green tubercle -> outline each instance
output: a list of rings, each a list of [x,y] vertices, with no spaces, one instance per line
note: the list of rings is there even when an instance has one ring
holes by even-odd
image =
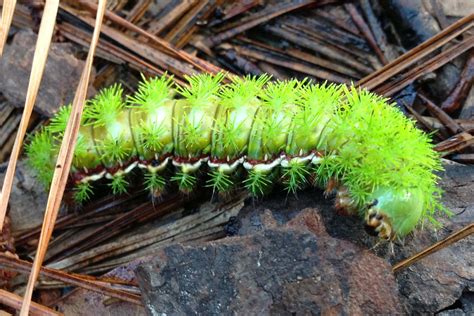
[[[115,162],[123,163],[125,159],[129,154],[127,148],[123,146],[123,138],[122,134],[117,137],[113,137],[109,135],[103,140],[97,140],[96,142],[99,149],[102,154],[100,159],[108,164],[112,164]]]
[[[243,182],[244,187],[249,191],[251,195],[255,197],[262,196],[271,188],[272,184],[272,174],[270,173],[262,172],[254,170],[249,170],[247,177]]]
[[[124,107],[124,103],[122,97],[123,91],[122,87],[118,83],[104,89],[93,99],[89,102],[84,112],[84,117],[88,124],[92,124],[96,126],[103,126],[114,122],[121,113]]]
[[[173,77],[164,75],[160,77],[146,79],[142,74],[142,82],[139,83],[138,90],[134,95],[127,98],[128,107],[136,109],[141,112],[148,114],[153,113],[167,101],[171,100],[173,96]]]
[[[185,97],[190,106],[194,107],[198,107],[205,106],[213,102],[213,99],[216,99],[216,95],[220,88],[220,83],[224,77],[224,73],[219,73],[215,76],[208,74],[199,74],[191,76],[184,76],[188,82],[189,86],[178,86],[177,91],[184,97]]]
[[[122,194],[127,192],[127,187],[129,186],[129,182],[125,179],[125,174],[121,173],[116,173],[112,178],[111,182],[109,185],[111,188],[114,195]]]
[[[283,111],[288,110],[288,106],[292,107],[292,105],[295,105],[299,95],[299,90],[304,82],[305,81],[299,81],[294,79],[294,80],[283,81],[269,82],[266,87],[260,95],[263,101],[264,105],[271,109],[275,112],[279,112]]]
[[[163,138],[166,132],[165,128],[161,125],[157,125],[155,124],[142,122],[142,125],[137,127],[137,133],[140,140],[145,150],[155,152],[161,152],[164,147]]]
[[[244,77],[234,77],[231,83],[223,87],[220,92],[220,96],[221,100],[220,104],[227,109],[233,109],[244,106],[248,105],[250,103],[254,102],[256,97],[260,95],[264,89],[265,84],[272,78],[268,75],[256,76],[249,76]]]
[[[80,204],[81,204],[90,199],[90,198],[93,194],[92,186],[90,182],[83,182],[79,183],[75,186],[73,191],[74,191],[73,197],[76,202]]]
[[[171,176],[171,181],[177,182],[180,191],[187,193],[191,192],[195,187],[197,180],[196,176],[192,174],[183,172],[177,172],[172,178]]]
[[[66,128],[70,115],[72,108],[71,104],[60,107],[60,108],[57,113],[53,118],[51,118],[50,124],[47,126],[48,130],[55,134],[62,135],[64,132]]]
[[[234,186],[234,184],[231,178],[231,176],[223,172],[218,171],[214,170],[216,171],[212,171],[206,183],[206,187],[211,187],[213,190],[213,192],[227,192],[231,190]]]
[[[36,171],[37,178],[46,188],[51,183],[54,171],[55,157],[57,154],[58,149],[55,145],[52,133],[47,128],[43,128],[30,138],[25,148],[26,154],[28,158],[27,161],[28,166]]]
[[[150,191],[154,196],[158,192],[162,192],[166,186],[166,182],[164,177],[159,174],[155,172],[146,172],[144,176],[144,180],[145,188]]]
[[[307,180],[310,175],[307,165],[307,163],[296,161],[289,160],[288,166],[282,167],[282,174],[281,178],[283,183],[285,186],[287,191],[296,194],[297,191],[302,189],[308,184],[308,180]]]

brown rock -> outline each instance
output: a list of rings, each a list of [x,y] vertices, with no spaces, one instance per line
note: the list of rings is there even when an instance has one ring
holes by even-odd
[[[84,65],[83,61],[76,58],[73,53],[73,45],[64,43],[52,43],[50,48],[46,66],[35,105],[35,110],[44,115],[51,116],[62,105],[69,104],[73,99],[80,77]],[[0,93],[4,95],[12,105],[19,107],[23,107],[25,102],[28,84],[37,36],[32,31],[20,31],[15,36],[11,44],[7,45],[3,55],[0,59]],[[91,87],[89,95],[95,94],[95,92]],[[91,83],[95,75],[93,71],[91,79]]]
[[[11,220],[11,228],[14,233],[32,228],[41,224],[43,220],[43,215],[47,200],[47,191],[35,178],[31,170],[26,165],[25,161],[20,160],[17,165],[15,176],[9,201],[9,216]],[[4,176],[6,171],[7,163],[0,165],[0,183],[3,183]]]
[[[348,242],[326,236],[317,237],[304,228],[301,232],[290,228],[266,229],[265,231],[248,236],[228,238],[201,246],[188,247],[177,245],[166,247],[152,260],[139,266],[136,272],[148,311],[152,315],[164,314],[175,315],[196,313],[203,315],[230,314],[252,315],[285,314],[316,314],[335,313],[358,314],[397,313],[403,310],[398,300],[397,286],[388,264],[374,255]]]
[[[322,236],[320,235],[328,236],[323,222],[320,215],[316,209],[312,208],[305,208],[298,213],[296,217],[290,220],[287,224],[287,226],[296,229],[306,229],[312,233],[317,236]]]
[[[474,235],[467,238],[424,258],[407,269],[401,271],[396,275],[400,288],[402,301],[413,311],[430,314],[458,305],[463,305],[458,302],[463,294],[470,296],[474,291]],[[441,219],[444,227],[436,232],[430,229],[419,231],[405,242],[404,246],[398,246],[395,250],[396,258],[391,260],[395,262],[411,256],[467,225],[474,222],[474,174],[474,167],[452,163],[445,165],[446,170],[442,175],[441,185],[445,191],[443,200],[445,204],[455,215],[450,218]]]
[[[399,301],[388,262],[395,263],[416,253],[469,223],[474,222],[474,168],[456,164],[448,164],[442,176],[441,185],[445,191],[443,199],[446,206],[457,215],[442,220],[444,228],[437,231],[427,227],[406,238],[404,243],[394,242],[394,253],[388,243],[369,251],[378,241],[365,233],[360,218],[336,214],[331,199],[325,200],[319,190],[309,190],[299,193],[297,198],[284,199],[276,193],[259,203],[250,203],[242,210],[237,219],[240,223],[239,238],[227,239],[194,247],[171,246],[162,250],[160,255],[138,269],[140,285],[149,306],[149,312],[166,312],[185,313],[195,309],[200,313],[283,314],[294,313],[298,314],[321,313],[338,314],[347,313],[364,314],[435,313],[443,310],[446,315],[449,311],[469,314],[472,309],[471,301],[474,286],[473,237],[454,244],[439,252],[423,259],[409,268],[397,273],[396,278],[401,295]],[[302,261],[314,268],[309,269]]]

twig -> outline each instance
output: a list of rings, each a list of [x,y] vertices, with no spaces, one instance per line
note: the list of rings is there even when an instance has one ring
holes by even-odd
[[[399,78],[381,86],[377,87],[373,90],[385,96],[390,96],[412,83],[418,78],[439,68],[470,49],[474,46],[474,35],[469,35],[464,40],[417,66],[411,69],[405,73]]]
[[[220,68],[206,61],[191,55],[183,50],[178,49],[171,44],[160,38],[148,32],[133,24],[114,13],[107,10],[104,16],[109,20],[129,30],[137,33],[147,38],[153,42],[157,44],[169,52],[181,58],[191,64],[204,71],[211,73],[217,73],[223,71]],[[78,2],[82,4],[89,10],[93,12],[97,11],[97,5],[87,0],[79,0]]]
[[[273,7],[269,7],[255,14],[254,18],[246,23],[242,24],[231,29],[218,34],[209,40],[206,44],[210,47],[217,45],[228,39],[233,37],[239,34],[260,24],[264,23],[281,15],[314,3],[316,1],[310,0],[300,0],[294,2],[278,4]]]
[[[49,49],[54,29],[59,0],[48,0],[45,5],[44,12],[38,35],[28,87],[24,109],[8,165],[5,175],[0,200],[0,230],[2,229],[4,220],[13,183],[17,162],[32,112],[44,70]]]
[[[370,29],[359,12],[354,4],[350,3],[344,5],[345,7],[351,16],[351,17],[354,22],[366,39],[368,43],[372,48],[375,52],[380,60],[383,64],[387,64],[388,61],[378,45]]]
[[[445,125],[442,125],[443,129],[441,129],[433,127],[433,124],[430,124],[430,122],[426,120],[426,117],[424,117],[413,109],[412,107],[404,102],[404,105],[406,108],[418,122],[420,124],[425,127],[428,131],[433,132],[433,130],[436,130],[435,135],[442,140],[448,138],[449,138],[449,134],[445,131],[444,126]]]
[[[459,80],[456,84],[454,88],[444,102],[440,106],[446,113],[451,113],[459,109],[462,105],[461,103],[465,100],[474,83],[474,49],[472,49],[468,57],[464,68],[462,72]]]
[[[459,20],[441,32],[391,62],[380,69],[372,73],[359,81],[357,85],[365,87],[370,90],[372,90],[396,74],[408,68],[429,54],[469,29],[473,26],[474,14],[471,14]]]
[[[446,140],[437,144],[434,148],[437,151],[441,152],[441,157],[444,157],[454,152],[456,152],[474,144],[474,136],[466,132],[463,132],[453,136]]]
[[[97,12],[96,22],[90,48],[79,84],[76,91],[71,113],[64,135],[58,157],[46,208],[45,213],[42,230],[40,237],[38,248],[27,285],[21,310],[19,316],[27,316],[30,308],[31,299],[35,283],[38,277],[39,273],[55,223],[62,199],[74,153],[74,148],[76,143],[89,82],[93,59],[99,36],[106,5],[106,0],[100,0]],[[59,4],[57,0],[55,3],[55,10],[57,10]]]
[[[0,289],[0,303],[15,309],[17,310],[20,309],[22,298],[19,296],[2,289]],[[33,302],[31,305],[31,309],[30,312],[32,316],[57,316],[62,314],[51,309],[47,307]]]
[[[436,129],[440,130],[445,128],[445,126],[442,122],[435,118],[430,116],[422,116],[423,119],[428,125],[431,129]],[[474,131],[474,121],[472,118],[471,120],[465,119],[455,119],[454,121],[464,130],[468,132]]]
[[[423,95],[424,94],[419,93],[418,95],[425,103],[428,110],[431,114],[439,119],[446,127],[451,133],[452,135],[455,134],[459,133],[463,131],[462,127],[453,119],[440,108],[433,103],[433,102]]]
[[[43,267],[42,267],[40,271],[41,276],[47,277],[56,280],[72,285],[103,294],[112,297],[125,301],[140,305],[141,305],[141,301],[140,296],[121,290],[115,289],[105,284],[109,283],[105,280],[97,280],[91,277],[67,273],[59,270]],[[26,261],[0,254],[0,265],[4,266],[13,270],[25,273],[29,273],[31,269],[32,264]]]
[[[336,82],[340,82],[349,83],[349,80],[343,77],[333,73],[327,71],[318,67],[310,67],[304,63],[300,63],[290,59],[286,58],[285,55],[279,56],[276,54],[272,54],[272,55],[264,53],[260,50],[249,47],[239,46],[228,46],[232,48],[238,53],[251,58],[267,62],[275,65],[280,66],[291,69],[296,71],[314,76],[319,78]]]
[[[474,224],[469,224],[469,225],[458,231],[450,235],[444,239],[430,246],[422,251],[411,257],[398,263],[392,267],[392,271],[395,273],[402,269],[407,267],[427,256],[440,250],[460,240],[465,238],[474,233]]]

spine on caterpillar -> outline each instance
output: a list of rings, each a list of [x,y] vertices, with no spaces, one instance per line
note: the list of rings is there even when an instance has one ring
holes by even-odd
[[[388,104],[386,100],[367,91],[343,85],[326,84],[318,85],[296,80],[271,82],[268,76],[236,78],[229,84],[222,84],[223,74],[213,76],[202,74],[189,77],[187,87],[174,86],[172,79],[166,77],[143,79],[134,95],[124,97],[121,86],[115,85],[103,90],[87,104],[75,151],[71,177],[75,199],[80,203],[92,195],[94,181],[107,178],[113,194],[126,192],[128,185],[128,173],[138,169],[142,171],[145,185],[153,195],[158,195],[173,183],[183,192],[188,192],[203,184],[218,192],[224,193],[243,186],[254,196],[266,194],[278,181],[291,193],[310,185],[333,186],[338,190],[336,206],[364,217],[368,230],[385,239],[406,235],[418,224],[426,219],[432,219],[437,210],[443,210],[435,171],[441,170],[440,160],[433,148],[429,137],[421,131],[397,108]],[[29,163],[35,169],[39,179],[47,185],[50,181],[60,141],[70,114],[70,105],[61,108],[50,124],[31,137],[26,149]]]

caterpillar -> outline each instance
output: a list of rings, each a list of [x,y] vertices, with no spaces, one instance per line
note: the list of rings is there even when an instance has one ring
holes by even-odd
[[[128,175],[133,170],[142,170],[145,187],[156,197],[173,183],[183,192],[190,192],[200,183],[212,188],[213,192],[225,193],[244,186],[254,197],[267,193],[275,183],[281,183],[290,194],[307,186],[319,185],[337,189],[336,206],[362,217],[369,231],[387,240],[406,235],[426,219],[436,222],[435,214],[444,209],[440,201],[441,191],[437,186],[438,177],[435,172],[442,169],[438,153],[434,151],[430,136],[415,127],[415,123],[385,99],[366,90],[351,86],[293,80],[271,81],[268,75],[236,77],[229,83],[222,83],[224,75],[199,74],[187,77],[188,86],[175,85],[170,77],[143,78],[135,94],[124,97],[121,86],[116,84],[103,90],[87,102],[75,150],[70,179],[77,202],[88,200],[93,193],[93,182],[106,178],[113,194],[125,193],[129,184]],[[26,149],[29,164],[44,184],[50,183],[60,142],[71,111],[71,106],[63,106],[47,125],[31,137]]]

